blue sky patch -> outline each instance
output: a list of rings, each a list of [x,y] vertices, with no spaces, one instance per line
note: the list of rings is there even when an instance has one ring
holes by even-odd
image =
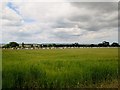
[[[25,18],[23,19],[25,23],[31,23],[35,22],[35,20],[30,18]]]
[[[17,6],[12,3],[13,2],[8,2],[7,4],[7,8],[8,7],[18,14],[20,15],[20,13]]]

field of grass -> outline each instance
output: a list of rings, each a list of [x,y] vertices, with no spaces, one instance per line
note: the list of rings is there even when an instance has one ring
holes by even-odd
[[[2,67],[3,71],[2,73],[3,75],[2,80],[3,78],[2,84],[3,88],[75,88],[98,87],[102,87],[106,88],[107,87],[111,88],[113,87],[117,87],[118,69],[118,49],[116,48],[81,48],[77,49],[53,49],[49,50],[45,49],[35,50],[3,50],[2,53]]]

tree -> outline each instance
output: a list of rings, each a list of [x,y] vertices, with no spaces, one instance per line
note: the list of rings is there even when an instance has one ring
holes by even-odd
[[[109,42],[105,41],[102,42],[104,43],[102,43],[104,47],[105,47],[109,46]]]
[[[90,44],[90,47],[95,47],[95,45],[94,44]]]
[[[98,46],[99,47],[103,47],[103,43],[99,43]]]
[[[15,42],[10,42],[10,43],[3,46],[3,48],[13,48],[14,46],[14,48],[19,46],[19,44]]]
[[[52,44],[53,47],[56,47],[56,44]]]
[[[3,48],[10,48],[10,46],[11,45],[7,44],[2,47]]]
[[[111,46],[116,47],[120,46],[119,45],[118,43],[114,42],[111,44]]]
[[[80,45],[78,43],[74,43],[74,46],[77,47]]]
[[[11,47],[16,47],[20,45],[16,42],[10,42],[9,45]]]

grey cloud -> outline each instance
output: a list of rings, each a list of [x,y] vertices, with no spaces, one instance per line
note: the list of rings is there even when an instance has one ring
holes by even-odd
[[[6,20],[13,20],[13,18],[5,16],[6,15],[2,15],[1,19]]]
[[[118,2],[71,2],[72,5],[78,8],[85,8],[93,10],[97,10],[105,12],[111,12],[119,10],[118,9]]]
[[[11,35],[16,37],[23,38],[23,37],[26,38],[31,36],[31,34],[29,33],[23,32],[19,32],[15,31],[17,32],[11,32]]]
[[[9,27],[15,26],[15,27],[24,25],[20,22],[22,21],[12,21],[8,22],[2,25],[5,26],[6,27],[7,26],[11,26]]]
[[[84,35],[86,32],[82,33],[80,33],[76,34],[63,31],[60,31],[52,33],[55,38],[62,39],[62,40],[67,39],[75,39],[80,37]]]
[[[81,24],[79,27],[88,31],[100,31],[101,29],[101,31],[105,29],[109,29],[113,28],[111,29],[117,28],[118,24],[117,26],[117,22],[113,22],[109,23],[110,22],[99,23],[99,25],[96,21],[95,24],[91,24],[87,26],[83,26],[85,25],[81,26]]]
[[[7,15],[2,15],[1,19],[2,18],[4,20],[15,21],[15,20],[22,20],[22,18],[20,19],[20,16],[19,18],[15,18],[11,16]]]
[[[6,16],[2,16],[2,19],[1,17],[3,24],[2,22],[3,26],[7,27],[5,26],[12,26],[10,27],[15,26],[22,26],[23,24],[22,19],[16,19],[12,17]]]
[[[74,15],[74,16],[67,18],[72,21],[73,21],[86,22],[91,20],[93,18],[91,16],[87,15]]]
[[[53,28],[71,28],[75,26],[75,25],[79,25],[77,26],[82,29],[86,29],[88,31],[96,31],[101,30],[107,28],[111,28],[115,29],[113,28],[117,27],[118,24],[116,23],[118,22],[117,9],[118,5],[117,7],[117,2],[86,2],[82,3],[84,2],[81,2],[77,3],[79,2],[73,3],[72,1],[71,5],[72,3],[72,6],[79,8],[77,9],[81,8],[85,8],[90,12],[88,13],[92,13],[93,11],[95,12],[91,15],[92,14],[88,15],[90,14],[82,14],[84,15],[79,14],[79,12],[76,14],[72,13],[72,15],[66,18],[68,20],[66,21],[63,19],[58,20],[53,26]],[[114,15],[112,16],[109,15]]]
[[[54,38],[60,39],[64,41],[65,40],[70,39],[74,39],[79,37],[79,35],[74,35],[66,33],[61,32],[58,34],[59,33],[54,34]]]
[[[98,2],[91,2],[91,3],[86,2],[84,3],[80,2],[74,3],[72,1],[71,6],[72,7],[77,7],[72,10],[77,9],[78,12],[74,13],[70,13],[72,14],[68,16],[69,17],[65,16],[59,18],[58,16],[57,20],[54,20],[46,23],[50,23],[50,25],[44,24],[39,26],[39,24],[37,25],[38,27],[37,29],[41,29],[40,30],[36,30],[36,28],[33,27],[28,28],[23,28],[23,31],[21,32],[17,31],[17,28],[15,32],[11,32],[8,34],[18,38],[16,39],[19,41],[23,41],[20,39],[24,39],[27,41],[32,42],[31,40],[37,39],[36,40],[36,41],[41,39],[38,38],[38,36],[40,36],[44,38],[40,40],[47,41],[52,42],[48,40],[51,40],[60,42],[69,40],[70,41],[74,41],[79,40],[77,41],[83,40],[84,42],[88,34],[88,39],[91,33],[92,34],[91,32],[97,33],[97,34],[98,36],[90,40],[95,40],[99,39],[99,40],[107,38],[107,37],[110,38],[110,36],[104,35],[99,36],[98,32],[99,33],[106,32],[108,32],[109,29],[116,30],[118,23],[118,17],[116,11],[117,13],[117,3],[113,3],[105,2],[104,3]],[[24,27],[24,25],[22,26],[23,23],[22,23],[21,19],[16,19],[16,20],[10,17],[3,16],[2,19],[4,20],[8,20],[9,22],[5,24],[6,27],[13,26],[19,27],[18,26]],[[78,25],[78,29],[79,28],[84,31],[85,29],[85,32],[78,33],[70,32],[69,30],[67,31],[63,31],[68,28],[75,28],[76,25]],[[89,12],[85,13],[87,12],[79,12],[80,7],[81,8],[83,8],[87,11]],[[57,28],[63,28],[63,30],[57,29],[60,31],[53,32],[55,31],[53,30]],[[40,22],[42,21],[37,20]],[[32,28],[32,30],[28,30],[31,29]],[[89,40],[87,41],[91,42]],[[80,39],[82,38],[82,40]]]
[[[90,12],[88,13],[92,13],[93,10],[94,12],[94,14],[90,15],[92,14],[84,15],[83,17],[79,15],[76,17],[75,15],[69,19],[72,21],[78,21],[78,24],[80,28],[85,29],[89,31],[96,31],[108,28],[113,28],[113,29],[117,27],[118,25],[118,18],[117,14],[118,16],[117,11],[118,13],[117,8],[118,7],[117,4],[119,3],[115,2],[117,3],[109,2],[83,2],[85,3],[81,2],[77,3],[78,2],[74,3],[72,2],[71,4],[75,7],[79,8],[77,9],[81,8],[85,8]],[[84,24],[82,23],[87,22]]]
[[[61,20],[57,20],[54,24],[53,26],[52,24],[52,28],[70,28],[75,27],[73,26],[77,24],[75,22],[71,22],[68,20],[69,21]]]

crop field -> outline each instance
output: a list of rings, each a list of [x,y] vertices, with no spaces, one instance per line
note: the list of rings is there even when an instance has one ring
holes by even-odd
[[[71,49],[50,49],[20,50],[9,50],[11,49],[2,50],[2,84],[3,88],[92,88],[100,87],[103,88],[117,88],[118,84],[117,77],[118,79],[118,48],[75,48]]]

